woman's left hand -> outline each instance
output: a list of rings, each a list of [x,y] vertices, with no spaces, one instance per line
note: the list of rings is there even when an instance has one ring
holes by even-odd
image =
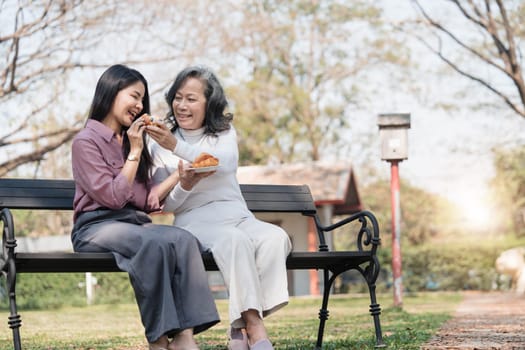
[[[180,160],[178,166],[181,187],[185,190],[188,191],[192,190],[195,185],[202,179],[212,175],[215,171],[208,172],[196,173],[194,169],[188,168],[184,168],[182,160]]]
[[[145,129],[149,136],[153,139],[162,147],[170,151],[174,151],[177,141],[175,137],[171,132],[166,125],[162,124],[150,124],[152,125],[147,125]]]

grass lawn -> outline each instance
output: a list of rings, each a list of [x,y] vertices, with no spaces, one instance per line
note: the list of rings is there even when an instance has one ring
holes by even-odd
[[[147,346],[140,321],[136,305],[120,305],[116,304],[51,310],[31,311],[19,310],[23,323],[20,329],[24,349],[83,350],[103,349],[108,350],[146,350]],[[380,295],[378,299],[382,309],[381,318],[383,337],[388,349],[416,349],[434,333],[444,321],[450,317],[462,296],[458,293],[424,293],[415,295],[404,295],[402,309],[392,307],[392,295]],[[367,295],[334,295],[329,304],[330,317],[326,325],[323,349],[338,349],[342,350],[363,349],[373,349],[375,345],[373,320],[369,313],[369,300]],[[314,297],[292,298],[289,305],[274,315],[270,316],[265,323],[276,349],[314,349],[316,339],[320,298]],[[226,350],[227,304],[225,300],[218,300],[217,305],[223,321],[209,330],[196,336],[197,341],[203,350]],[[0,327],[0,350],[12,350],[12,336],[7,324],[8,311],[4,310],[0,312],[3,326]]]

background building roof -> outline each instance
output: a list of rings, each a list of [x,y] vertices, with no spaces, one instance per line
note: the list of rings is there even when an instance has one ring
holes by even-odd
[[[329,204],[334,205],[334,215],[350,214],[362,209],[362,205],[357,186],[355,175],[349,162],[339,162],[335,163],[319,162],[313,162],[309,163],[302,163],[286,164],[263,166],[247,166],[239,167],[237,176],[240,183],[261,184],[296,184],[301,185],[305,184],[309,186],[312,192],[316,205],[319,206]]]

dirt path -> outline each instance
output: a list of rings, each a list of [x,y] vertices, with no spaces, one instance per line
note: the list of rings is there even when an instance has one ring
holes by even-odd
[[[454,318],[448,321],[432,339],[419,349],[424,350],[435,350],[439,349],[454,350],[458,349],[465,350],[525,350],[525,296],[520,297],[510,293],[489,293],[467,292],[463,302],[459,305]]]

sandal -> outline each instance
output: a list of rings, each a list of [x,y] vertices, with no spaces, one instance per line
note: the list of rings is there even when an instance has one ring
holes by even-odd
[[[245,332],[242,332],[242,329],[230,327],[230,328],[227,333],[228,333],[228,340],[229,338],[228,346],[228,350],[247,350],[251,349],[249,348],[247,336]]]
[[[257,341],[254,345],[250,345],[249,348],[251,350],[274,350],[274,349],[271,343],[268,339],[264,339]]]

